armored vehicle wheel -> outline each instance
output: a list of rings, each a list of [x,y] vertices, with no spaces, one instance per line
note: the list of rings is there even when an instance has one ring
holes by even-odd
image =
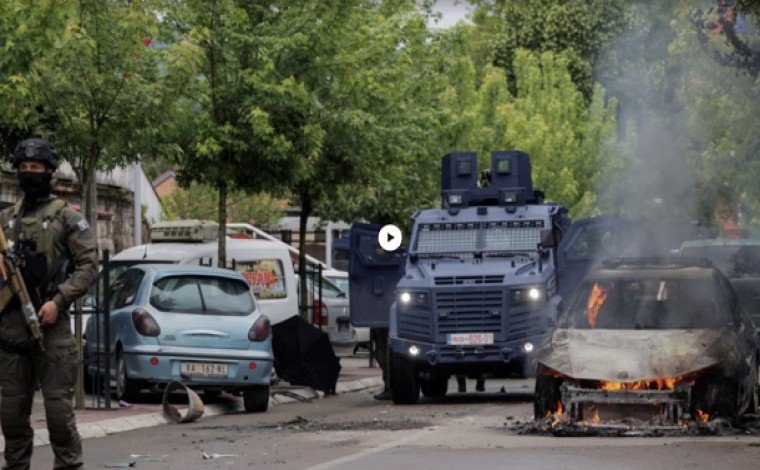
[[[263,412],[267,411],[270,397],[270,390],[269,386],[256,386],[244,389],[243,394],[244,408],[246,412]]]
[[[404,357],[391,351],[389,359],[389,372],[390,390],[393,402],[397,404],[414,404],[418,402],[420,391],[420,384],[414,374],[412,363]]]
[[[560,387],[563,380],[545,375],[539,375],[536,379],[536,387],[534,397],[534,420],[541,420],[558,411],[558,404],[561,403],[561,396]]]
[[[422,380],[420,384],[421,391],[423,396],[433,398],[444,397],[447,393],[449,378],[448,376],[432,376],[428,379]]]

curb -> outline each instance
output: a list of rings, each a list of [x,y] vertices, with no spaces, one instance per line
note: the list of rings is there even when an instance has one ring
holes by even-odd
[[[145,414],[106,419],[101,421],[78,424],[77,427],[82,440],[101,437],[114,434],[166,424],[176,424],[166,419],[161,412],[155,412]],[[296,389],[284,391],[274,391],[270,394],[269,407],[274,406],[323,398],[325,393],[312,389]],[[382,377],[372,377],[349,382],[339,382],[336,387],[336,395],[351,393],[382,386]],[[214,405],[205,405],[203,417],[216,416],[234,412],[243,411],[242,406],[233,407]],[[47,429],[36,429],[34,435],[34,447],[50,445]],[[0,435],[0,451],[4,450],[4,438]],[[184,413],[184,408],[179,410]]]

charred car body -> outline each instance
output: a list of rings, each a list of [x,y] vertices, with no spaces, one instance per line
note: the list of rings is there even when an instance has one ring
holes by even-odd
[[[650,426],[679,427],[688,419],[704,421],[715,416],[730,418],[747,411],[754,412],[760,398],[758,337],[751,319],[741,307],[729,282],[708,260],[632,258],[606,260],[587,275],[577,288],[549,339],[537,353],[537,376],[535,400],[535,415],[537,420],[555,416],[554,422],[594,424],[645,424]]]
[[[479,184],[476,153],[450,153],[443,158],[442,185],[442,208],[418,211],[413,217],[413,227],[407,251],[385,252],[378,245],[379,225],[354,224],[351,231],[350,278],[352,323],[358,326],[389,328],[389,376],[392,399],[397,403],[415,403],[420,396],[438,397],[446,395],[450,376],[456,374],[474,375],[486,373],[498,377],[532,374],[533,354],[555,325],[560,297],[581,279],[603,233],[594,229],[602,219],[572,224],[564,207],[555,203],[545,203],[541,191],[533,191],[529,155],[516,151],[501,151],[491,153],[490,185]]]

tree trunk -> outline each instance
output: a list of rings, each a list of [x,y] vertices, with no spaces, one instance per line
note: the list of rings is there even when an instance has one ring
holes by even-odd
[[[227,210],[227,196],[228,190],[226,182],[222,181],[219,187],[219,198],[218,215],[219,219],[218,240],[218,267],[222,268],[226,268],[226,236]]]
[[[94,143],[91,148],[90,154],[82,168],[82,188],[83,192],[82,207],[82,213],[89,224],[97,242],[99,242],[98,234],[97,207],[97,183],[96,179],[97,163],[100,150],[98,144]]]
[[[306,191],[299,191],[300,206],[299,227],[299,240],[298,244],[299,256],[298,264],[299,268],[300,296],[300,315],[305,321],[310,321],[309,314],[309,306],[313,300],[309,298],[307,286],[307,266],[305,246],[308,219],[313,210],[313,206],[310,194]]]

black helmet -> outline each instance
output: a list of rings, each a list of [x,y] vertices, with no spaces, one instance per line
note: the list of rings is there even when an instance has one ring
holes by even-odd
[[[54,170],[58,168],[58,155],[54,146],[47,140],[39,138],[31,138],[20,142],[17,146],[14,153],[13,168],[18,169],[22,161],[33,161],[43,163]]]

